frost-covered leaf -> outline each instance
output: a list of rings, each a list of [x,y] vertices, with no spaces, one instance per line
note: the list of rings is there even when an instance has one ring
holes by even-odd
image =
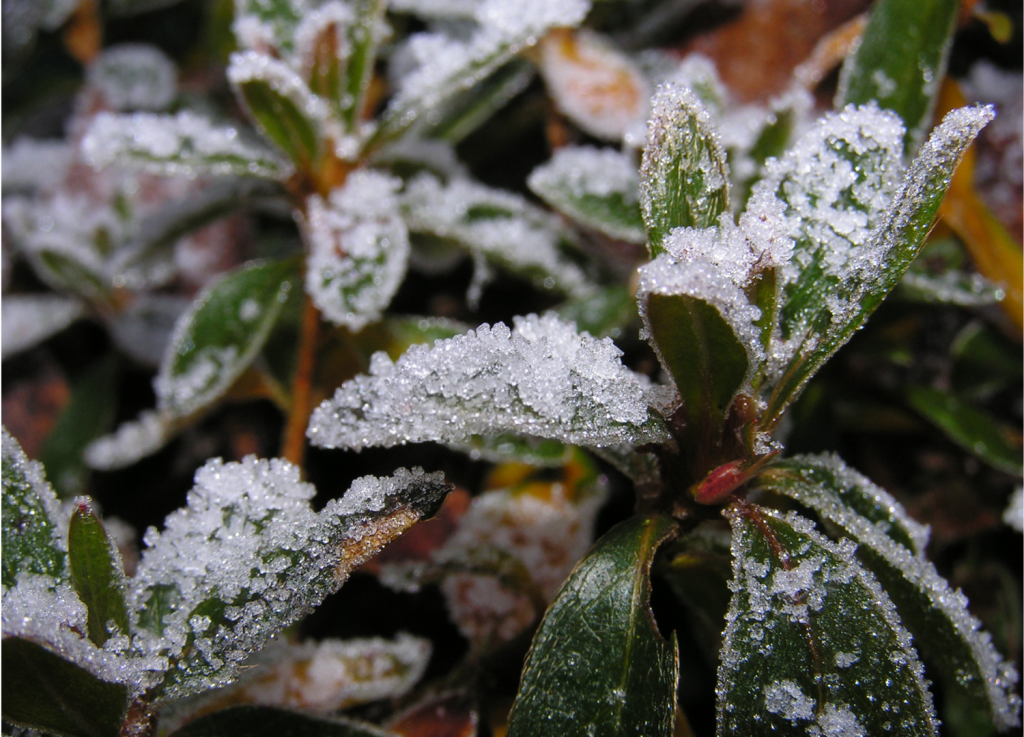
[[[567,29],[558,29],[546,35],[541,41],[539,51],[539,68],[555,106],[586,133],[605,140],[618,141],[633,127],[647,117],[651,89],[637,65],[623,52],[615,47],[606,39],[591,31],[584,29],[574,32]]]
[[[476,84],[452,97],[441,110],[432,111],[438,117],[435,121],[431,115],[425,122],[425,135],[457,144],[490,119],[514,98],[526,89],[535,76],[535,67],[525,60],[514,58]]]
[[[300,170],[308,171],[318,163],[322,150],[322,125],[331,113],[327,102],[312,93],[304,80],[287,64],[266,54],[249,51],[232,54],[226,74],[260,130],[290,158]]]
[[[582,298],[568,300],[558,307],[556,312],[563,321],[575,323],[580,331],[585,331],[596,337],[620,337],[628,326],[637,321],[638,316],[636,299],[626,286],[616,285],[602,288]]]
[[[883,0],[873,6],[867,25],[853,53],[848,56],[841,72],[839,90],[836,97],[836,108],[842,108],[849,104],[866,104],[874,99],[881,107],[898,113],[906,128],[905,142],[908,152],[912,152],[922,140],[929,127],[940,83],[945,74],[946,64],[959,7],[957,0],[921,0],[908,3],[901,0]]]
[[[743,504],[727,511],[733,527],[733,589],[718,674],[718,734],[775,734],[866,735],[870,734],[937,735],[938,725],[922,667],[891,602],[872,575],[860,566],[854,554],[857,546],[848,541],[836,545],[814,530],[813,523],[793,513],[785,515]]]
[[[158,375],[154,381],[158,410],[180,416],[189,415],[218,398],[241,375],[261,349],[284,304],[290,298],[297,298],[299,273],[297,260],[259,263],[242,267],[209,286],[199,295],[190,311],[180,318]]]
[[[33,294],[3,296],[2,323],[0,334],[2,341],[2,355],[4,359],[33,347],[59,332],[85,314],[85,306],[79,299],[52,294]]]
[[[267,707],[280,707],[327,714],[359,704],[400,697],[409,691],[422,677],[431,655],[431,643],[427,640],[400,632],[394,639],[370,638],[346,640],[330,639],[297,643],[277,642],[248,658],[242,666],[239,680],[230,686],[209,692],[171,706],[172,713],[160,721],[172,730],[176,712],[186,717],[196,713],[205,713],[238,703],[256,704]]]
[[[70,519],[68,531],[68,566],[71,582],[77,594],[88,610],[88,636],[98,646],[102,646],[111,636],[128,634],[128,613],[125,601],[125,576],[120,556],[87,498],[76,499],[75,508]]]
[[[114,423],[117,407],[117,383],[119,376],[118,357],[110,354],[89,367],[73,384],[70,398],[46,440],[39,456],[59,496],[68,499],[83,492],[87,480],[88,469],[81,455],[88,444],[110,430]]]
[[[555,217],[531,205],[523,198],[512,193],[487,187],[466,179],[454,180],[445,185],[431,175],[421,174],[408,183],[402,202],[406,222],[413,233],[424,233],[443,239],[454,241],[472,253],[512,272],[533,280],[538,286],[571,294],[581,294],[589,291],[589,284],[583,271],[561,252],[561,243],[568,238],[565,229]]]
[[[789,154],[768,167],[768,176],[754,188],[774,191],[787,205],[786,217],[796,244],[791,265],[785,273],[785,293],[781,314],[781,338],[789,343],[772,358],[780,379],[769,401],[767,417],[776,419],[811,375],[855,333],[899,281],[924,244],[924,240],[964,150],[994,114],[990,107],[962,108],[949,113],[921,148],[905,176],[899,161],[902,144],[902,126],[893,114],[868,106],[830,115],[806,134]]]
[[[502,324],[484,325],[463,336],[436,342],[433,346],[415,345],[394,364],[383,352],[373,356],[369,373],[347,382],[314,412],[307,434],[316,446],[358,448],[430,441],[464,443],[475,435],[496,435],[507,432],[596,446],[654,440],[664,436],[662,420],[649,410],[639,380],[618,361],[621,353],[609,339],[597,340],[552,316],[516,318],[514,331]]]
[[[305,0],[235,0],[232,30],[241,49],[250,49],[262,52],[268,52],[274,50],[289,52],[293,50],[296,29],[304,13],[308,8]]]
[[[358,722],[338,717],[316,717],[294,711],[264,706],[234,706],[194,720],[181,729],[173,733],[172,737],[280,737],[284,735],[291,737],[393,737],[393,735],[371,724]]]
[[[465,452],[473,459],[499,463],[512,461],[539,467],[556,467],[565,463],[571,452],[569,446],[557,441],[534,437],[527,437],[507,433],[494,436],[474,436],[464,443],[449,443],[450,447]]]
[[[263,647],[275,633],[307,613],[343,583],[352,569],[364,562],[418,520],[433,513],[449,489],[439,475],[401,469],[389,478],[362,477],[354,482],[343,499],[330,501],[318,514],[309,506],[316,489],[300,480],[298,468],[280,459],[260,460],[250,457],[237,464],[214,459],[196,473],[196,485],[188,495],[187,507],[167,517],[162,533],[150,527],[144,538],[147,547],[130,586],[129,600],[136,613],[138,634],[133,644],[147,658],[170,658],[170,667],[161,684],[162,696],[173,698],[231,682],[245,656]]]
[[[115,111],[147,110],[152,111],[162,110],[168,107],[177,93],[177,73],[173,62],[156,47],[145,44],[126,43],[106,48],[87,68],[86,82],[101,93],[106,104]]]
[[[552,27],[576,27],[590,9],[590,0],[526,0],[513,4],[500,0],[483,0],[475,9],[476,27],[469,38],[464,40],[433,32],[415,34],[408,42],[407,49],[417,67],[400,80],[398,91],[389,104],[369,145],[375,147],[396,136],[429,112],[442,109],[450,98],[484,79],[525,48],[534,44]]]
[[[133,166],[158,174],[195,176],[199,174],[256,176],[284,180],[291,172],[291,165],[274,152],[260,145],[246,140],[237,128],[229,126],[217,126],[208,119],[187,110],[173,115],[158,115],[150,113],[137,113],[129,115],[100,114],[93,119],[82,145],[85,157],[95,168],[116,164]]]
[[[22,578],[41,577],[50,587],[68,582],[66,543],[58,522],[59,506],[56,496],[46,479],[41,464],[28,459],[15,439],[3,428],[2,433],[2,544],[2,584],[5,589],[12,589]]]
[[[68,737],[118,737],[127,705],[128,693],[124,686],[102,681],[80,667],[28,640],[5,636],[2,643],[2,656],[5,676],[2,681],[2,710],[4,720],[18,725]]]
[[[136,420],[127,421],[118,426],[113,433],[99,437],[88,444],[83,451],[83,459],[90,468],[103,471],[117,470],[129,466],[161,449],[182,429],[182,421],[169,412],[144,410]]]
[[[367,92],[374,69],[378,46],[384,36],[383,17],[386,4],[385,0],[356,0],[350,4],[354,10],[354,19],[347,29],[347,40],[350,50],[348,54],[340,101],[341,114],[350,131],[355,130],[364,107]]]
[[[673,734],[678,670],[678,646],[661,639],[649,608],[650,587],[649,572],[656,548],[675,531],[674,521],[661,516],[649,518],[635,517],[617,526],[602,537],[574,570],[543,619],[527,658],[518,695],[510,716],[509,737],[537,737],[573,734],[640,734],[656,737],[668,737]]]
[[[648,237],[648,247],[653,258],[664,250],[663,242],[672,229],[679,227],[704,228],[714,226],[723,212],[729,209],[729,173],[725,154],[706,109],[689,89],[666,83],[659,87],[652,101],[652,110],[640,171],[640,203]]]
[[[899,297],[904,300],[928,304],[953,305],[964,307],[980,307],[998,304],[1004,296],[1002,290],[995,284],[979,274],[955,270],[950,270],[940,274],[933,274],[921,269],[915,268],[915,261],[900,282],[898,288]]]
[[[406,226],[400,215],[397,192],[401,185],[400,180],[377,171],[359,170],[351,174],[342,188],[333,189],[326,201],[318,195],[312,195],[307,201],[309,253],[305,279],[306,290],[326,319],[357,332],[369,322],[378,320],[405,277],[410,247]]]
[[[806,505],[858,543],[858,556],[877,576],[896,605],[903,622],[912,632],[916,643],[944,677],[950,687],[961,691],[969,700],[990,712],[994,724],[1002,730],[1019,723],[1021,700],[1014,690],[1019,678],[1012,664],[1002,660],[992,645],[990,636],[980,631],[981,623],[968,611],[966,598],[958,591],[954,591],[919,551],[926,541],[926,529],[911,520],[895,500],[864,477],[850,469],[833,456],[795,458],[760,476],[759,483]]]
[[[579,223],[615,238],[633,243],[645,243],[647,237],[639,203],[639,176],[635,162],[632,157],[612,149],[598,149],[591,147],[565,147],[555,151],[550,161],[534,170],[527,181],[530,189],[553,207]]]
[[[914,409],[939,428],[953,441],[986,463],[1006,473],[1020,476],[1023,470],[1020,445],[1012,440],[1016,431],[997,422],[994,418],[950,393],[934,387],[910,386],[907,390],[907,399]]]

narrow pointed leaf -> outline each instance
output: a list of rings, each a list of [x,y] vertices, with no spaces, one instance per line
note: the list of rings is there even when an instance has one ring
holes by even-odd
[[[295,32],[307,7],[301,0],[234,0],[234,20],[232,29],[240,47],[261,50],[274,49],[285,52],[292,52],[295,39]]]
[[[728,513],[733,529],[733,590],[718,675],[718,734],[768,735],[773,734],[866,734],[937,735],[938,724],[920,663],[888,597],[872,576],[854,558],[855,544],[835,544],[816,532],[809,521],[795,514],[783,515],[748,505],[732,507]]]
[[[382,352],[374,356],[369,373],[347,382],[314,412],[307,433],[314,445],[358,449],[425,441],[464,443],[476,435],[499,435],[507,432],[594,446],[651,440],[664,437],[664,421],[649,409],[642,388],[635,376],[619,362],[620,351],[608,339],[598,340],[578,332],[552,315],[517,318],[513,330],[500,323],[491,326],[483,325],[468,334],[433,344],[413,346],[394,364]]]
[[[88,609],[88,637],[98,646],[102,646],[112,634],[128,634],[128,617],[124,589],[124,572],[119,553],[85,498],[78,501],[70,520],[68,536],[68,563],[72,585],[79,597]],[[116,632],[109,630],[108,625],[111,621],[116,626]]]
[[[921,0],[907,3],[900,0],[882,0],[874,5],[864,32],[854,52],[848,56],[842,70],[835,107],[841,108],[849,104],[865,104],[873,100],[883,108],[895,111],[904,122],[907,130],[905,140],[908,151],[913,151],[924,137],[930,123],[940,82],[945,74],[946,64],[959,7],[957,0]]]
[[[565,735],[646,735],[650,737],[668,737],[673,734],[678,670],[678,651],[675,640],[666,643],[657,630],[649,607],[651,563],[658,546],[674,533],[675,523],[667,517],[634,517],[607,532],[576,567],[544,617],[527,658],[518,695],[510,717],[508,737],[561,737]]]
[[[327,200],[314,194],[307,202],[309,254],[305,278],[306,290],[324,317],[335,323],[357,331],[370,322],[378,320],[405,277],[410,248],[406,226],[400,215],[396,192],[401,186],[400,180],[377,171],[363,170],[352,173],[342,188],[332,190]]]
[[[215,282],[200,294],[191,310],[180,318],[155,383],[159,410],[178,416],[189,415],[221,396],[243,372],[262,347],[284,304],[290,298],[297,298],[300,291],[297,259],[246,265]]]
[[[875,224],[869,232],[861,231],[863,244],[855,248],[840,246],[848,252],[838,259],[847,263],[840,272],[835,270],[835,257],[826,257],[826,251],[801,245],[815,242],[854,243],[847,235],[838,240],[829,235],[826,242],[813,237],[807,228],[797,239],[796,259],[802,250],[813,262],[787,284],[782,313],[783,337],[803,341],[789,362],[771,396],[766,418],[776,419],[805,383],[862,325],[899,281],[921,249],[959,161],[967,147],[994,114],[990,106],[957,109],[948,114],[922,147],[885,208],[876,216],[869,215],[882,203],[868,204],[864,211],[869,217],[865,224]],[[873,176],[889,179],[887,171],[895,163],[889,162]],[[884,197],[888,186],[880,182],[875,197]],[[774,187],[779,183],[770,173],[764,182],[773,181],[768,186]],[[858,208],[843,207],[851,213]]]
[[[342,117],[350,131],[355,130],[364,106],[366,95],[372,76],[379,42],[384,31],[382,27],[384,11],[386,6],[385,0],[358,0],[352,3],[355,17],[347,29],[347,42],[349,49],[341,91],[340,105]]]
[[[10,636],[2,641],[2,657],[5,676],[2,680],[2,711],[4,720],[25,727],[29,727],[64,737],[118,737],[127,705],[127,689],[122,685],[102,681],[80,667],[27,640]]]
[[[284,736],[291,737],[390,737],[391,733],[383,730],[373,725],[335,717],[316,717],[300,712],[266,706],[234,706],[193,720],[184,727],[174,732],[170,737],[280,737]]]
[[[947,392],[931,387],[913,386],[908,388],[908,400],[913,408],[938,427],[953,441],[986,463],[1006,473],[1020,476],[1023,472],[1020,446],[1011,441],[1014,431],[997,423],[994,418]]]
[[[706,428],[720,422],[732,399],[743,383],[748,367],[748,354],[730,326],[714,306],[702,300],[686,295],[667,295],[654,293],[648,297],[645,309],[646,323],[665,365],[671,373],[691,419]]]
[[[432,138],[443,140],[455,144],[459,143],[489,120],[513,99],[527,88],[535,75],[535,67],[525,60],[514,58],[463,92],[457,94],[447,102],[443,109],[436,111],[440,116],[436,122],[428,119],[425,134]]]
[[[15,439],[3,428],[2,435],[2,556],[2,585],[7,589],[13,588],[23,574],[48,577],[55,585],[66,581],[68,577],[66,551],[63,535],[58,526],[58,501],[44,474],[41,464],[28,459]]]
[[[582,225],[596,230],[614,238],[634,243],[644,243],[647,237],[639,205],[639,176],[636,165],[630,157],[612,149],[598,149],[590,147],[567,147],[557,150],[550,161],[533,171],[528,180],[529,188],[553,207]]]
[[[284,62],[256,52],[244,52],[232,55],[227,74],[260,130],[290,158],[300,170],[308,171],[319,162],[321,151],[321,122],[330,114],[327,103],[312,93],[301,78]]]
[[[640,205],[647,231],[649,250],[653,258],[663,250],[663,241],[672,229],[678,227],[706,228],[717,224],[719,215],[729,208],[729,173],[725,155],[706,109],[689,89],[670,84],[659,87],[652,102],[652,112],[640,172]]]
[[[925,541],[922,527],[909,521],[901,507],[889,495],[833,457],[796,458],[766,472],[759,480],[767,487],[791,497],[809,507],[858,543],[858,557],[873,571],[897,606],[901,619],[913,634],[915,643],[938,669],[949,687],[956,690],[971,704],[988,712],[994,724],[1001,730],[1020,724],[1021,699],[1014,691],[1019,678],[1012,664],[1003,660],[993,647],[990,636],[980,631],[981,623],[968,611],[966,598],[958,591],[953,591],[932,565],[918,551]],[[911,548],[901,541],[909,537],[915,542]]]
[[[226,684],[237,676],[238,664],[286,626],[300,618],[341,586],[351,571],[420,519],[434,513],[449,490],[439,474],[426,474],[420,469],[400,469],[392,477],[356,479],[343,499],[330,501],[318,514],[309,505],[317,490],[299,479],[299,469],[285,461],[248,458],[239,464],[212,460],[196,473],[196,487],[189,493],[187,507],[168,516],[163,531],[150,530],[145,539],[147,546],[135,577],[131,579],[129,599],[148,635],[139,640],[147,655],[172,659],[159,690],[163,696],[174,698]]]
[[[345,32],[352,23],[351,7],[336,0],[331,0],[308,11],[296,30],[296,38],[299,42],[296,54],[309,89],[311,93],[327,101],[335,113],[340,113],[345,71],[351,49]]]

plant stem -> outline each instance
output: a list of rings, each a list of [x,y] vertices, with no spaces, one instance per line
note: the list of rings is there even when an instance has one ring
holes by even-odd
[[[319,330],[319,312],[308,295],[304,295],[304,301],[300,332],[300,338],[296,368],[291,393],[291,405],[282,439],[281,450],[282,457],[301,468],[304,462],[305,442],[305,433],[311,409],[313,374]]]

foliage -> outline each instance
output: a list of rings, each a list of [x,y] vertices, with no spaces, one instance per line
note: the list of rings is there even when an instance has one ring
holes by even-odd
[[[898,500],[808,435],[850,383],[839,350],[897,367],[915,358],[891,333],[935,308],[977,316],[958,336],[943,376],[889,381],[885,411],[988,467],[1005,492],[1021,476],[1020,434],[991,408],[1020,382],[1020,368],[993,309],[1013,288],[970,272],[955,238],[928,238],[938,215],[983,207],[956,167],[995,113],[991,106],[939,102],[958,4],[879,0],[845,57],[833,110],[824,110],[798,82],[763,105],[738,102],[708,57],[626,52],[598,28],[625,24],[636,38],[672,5],[498,0],[234,0],[228,21],[211,11],[206,67],[227,79],[226,90],[178,83],[175,62],[150,45],[89,46],[108,20],[86,3],[70,17],[57,6],[25,22],[19,55],[64,22],[64,41],[88,66],[63,142],[21,139],[8,150],[3,218],[23,269],[4,285],[4,358],[23,362],[93,321],[107,347],[82,373],[37,462],[3,430],[3,733],[93,735],[418,734],[461,728],[466,735],[503,695],[493,671],[525,657],[516,696],[484,718],[511,735],[689,734],[687,684],[703,674],[719,734],[928,735],[1010,730],[1021,724],[1014,649],[1021,616],[1008,603],[996,639],[929,558],[929,531]],[[466,654],[433,650],[414,620],[385,637],[299,639],[355,570],[405,597],[437,589]],[[137,472],[149,480],[131,493],[166,502],[155,490],[171,453],[195,476],[177,511],[144,521],[140,554],[132,525],[102,510]],[[491,130],[515,159],[515,116],[533,109],[554,150],[546,161],[528,161],[513,192],[501,167],[465,161]],[[235,404],[262,402],[282,426],[280,446],[249,455],[260,429],[239,431],[227,462],[196,441]],[[156,403],[114,408],[119,380],[148,364]],[[518,293],[514,312],[486,301],[505,283]],[[418,298],[436,280],[465,299]],[[344,616],[394,616],[360,603]],[[392,449],[366,461],[341,451]],[[211,49],[220,28],[227,66]],[[1003,593],[1019,584],[1001,567]]]

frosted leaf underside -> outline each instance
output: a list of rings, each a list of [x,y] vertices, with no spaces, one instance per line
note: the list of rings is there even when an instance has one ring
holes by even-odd
[[[663,437],[663,425],[649,410],[639,381],[619,361],[620,352],[608,339],[597,340],[552,316],[517,318],[513,330],[500,323],[428,346],[414,345],[394,364],[384,353],[374,354],[369,373],[348,382],[314,412],[307,434],[315,445],[356,449],[427,441],[465,443],[475,435],[494,435],[509,432],[595,446],[654,440]]]
[[[357,331],[369,322],[378,320],[405,276],[410,248],[407,229],[400,215],[396,193],[402,184],[399,180],[379,172],[363,170],[354,172],[343,187],[332,191],[327,200],[315,195],[309,197],[307,234],[310,247],[305,279],[307,292],[323,315],[331,321]]]
[[[856,546],[847,541],[836,545],[815,531],[811,522],[793,513],[785,515],[754,507],[732,507],[728,513],[733,527],[733,595],[729,610],[718,674],[718,734],[780,734],[860,737],[877,734],[936,735],[938,726],[921,665],[891,602],[872,576],[854,558]]]

